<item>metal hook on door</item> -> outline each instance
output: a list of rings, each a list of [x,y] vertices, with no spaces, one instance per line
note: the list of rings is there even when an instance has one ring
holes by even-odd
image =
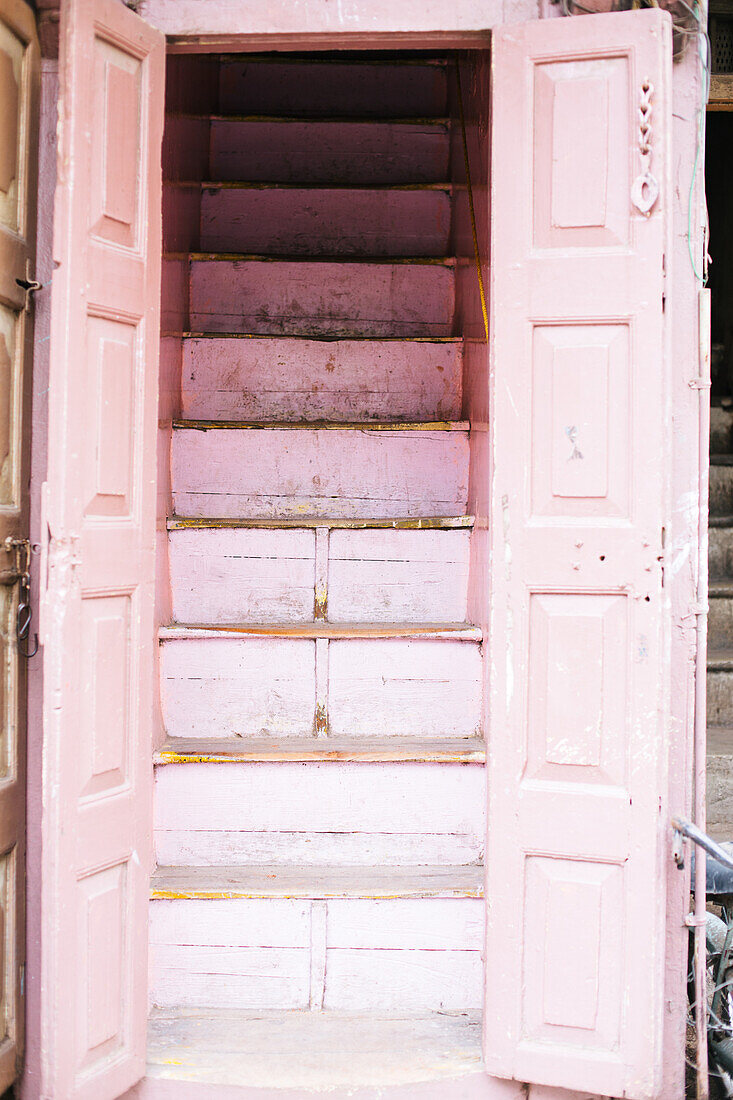
[[[16,615],[16,634],[18,646],[18,651],[23,658],[30,659],[36,655],[39,648],[38,636],[35,632],[31,649],[28,643],[33,615],[30,597],[30,564],[32,549],[29,539],[16,539],[9,535],[4,544],[6,552],[14,552],[15,558],[15,579],[20,580],[20,590],[19,599]]]

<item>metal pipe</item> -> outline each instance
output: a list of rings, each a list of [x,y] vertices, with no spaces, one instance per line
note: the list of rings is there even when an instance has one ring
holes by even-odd
[[[706,828],[706,686],[707,664],[709,436],[710,426],[710,290],[702,287],[699,292],[699,377],[695,381],[699,394],[698,548],[696,606],[695,704],[694,717],[694,772],[693,817],[696,828],[704,835]],[[708,1100],[709,1088],[707,1036],[706,933],[706,861],[698,858],[695,862],[695,918],[694,937],[695,1021],[697,1041],[697,1100]]]

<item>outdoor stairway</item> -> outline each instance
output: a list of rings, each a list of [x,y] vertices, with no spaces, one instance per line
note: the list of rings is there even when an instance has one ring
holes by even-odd
[[[463,1074],[480,1064],[485,801],[481,631],[466,619],[472,517],[467,512],[470,425],[462,419],[462,340],[454,334],[454,261],[449,257],[451,220],[446,70],[443,61],[326,63],[222,60],[219,115],[211,121],[209,178],[202,186],[200,251],[190,254],[190,326],[183,348],[181,418],[173,423],[171,465],[174,512],[167,525],[173,621],[161,630],[161,700],[167,739],[156,755],[156,869],[151,892],[151,1015],[148,1075],[205,1083],[306,1089],[390,1085]]]
[[[711,835],[721,840],[733,841],[733,407],[714,404],[711,410],[709,529],[709,596],[707,689],[708,699],[708,744],[707,759],[708,781],[707,804],[708,826]]]

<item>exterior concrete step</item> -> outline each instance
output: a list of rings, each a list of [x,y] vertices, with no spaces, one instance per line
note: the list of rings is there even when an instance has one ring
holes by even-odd
[[[709,726],[707,732],[707,831],[715,839],[721,841],[733,841],[733,725],[730,726]]]
[[[451,186],[441,184],[421,184],[396,187],[343,187],[250,183],[206,184],[202,185],[201,214],[201,248],[205,251],[221,251],[293,256],[440,257],[448,252],[451,220]]]
[[[708,646],[712,650],[722,649],[729,646],[733,648],[733,580],[722,578],[710,580],[709,587]]]
[[[262,738],[169,738],[154,755],[154,765],[204,763],[304,762],[389,763],[485,763],[485,744],[482,738],[424,738],[391,736],[380,738],[296,738],[284,739]]]
[[[472,627],[446,624],[422,625],[352,624],[345,628],[323,623],[306,626],[249,625],[239,628],[172,627],[161,631],[161,699],[165,727],[170,737],[238,738],[244,744],[249,738],[308,738],[316,734],[350,738],[406,736],[428,738],[474,737],[482,728],[481,632]]]
[[[290,260],[259,256],[195,253],[190,254],[190,329],[195,331],[273,335],[317,336],[333,338],[442,337],[454,335],[454,260],[405,259],[391,262],[384,260]]]
[[[708,553],[709,575],[713,582],[720,580],[729,579],[733,580],[733,515],[710,517],[709,526],[709,549]]]
[[[172,478],[174,513],[194,517],[284,517],[289,516],[396,517],[454,515],[465,511],[468,491],[468,422],[327,424],[242,424],[238,422],[175,421],[172,445]]]
[[[180,529],[169,532],[169,559],[173,615],[177,622],[203,621],[217,623],[333,621],[337,622],[456,622],[466,620],[470,531],[466,529],[420,530],[297,528],[222,528]]]
[[[190,334],[183,341],[182,389],[182,415],[187,418],[262,421],[329,420],[333,421],[394,420],[454,420],[461,416],[463,347],[461,338],[385,340],[325,340],[282,337]]]
[[[712,405],[710,411],[710,451],[714,454],[720,454],[733,453],[733,406]]]
[[[389,184],[433,183],[449,179],[450,119],[391,120],[371,119],[354,120],[322,119],[297,120],[279,117],[234,118],[216,115],[210,119],[210,178],[225,181],[244,180],[293,183]]]
[[[164,867],[154,876],[151,909],[151,988],[153,1004],[164,1007],[210,1007],[245,1010],[313,1010],[374,1012],[477,1011],[482,999],[481,958],[484,918],[481,891],[482,869],[477,866],[307,867],[265,865],[258,867]]]
[[[465,1074],[482,1072],[480,1015],[437,1013],[405,1016],[306,1012],[255,1012],[251,1014],[221,1009],[153,1009],[148,1034],[146,1080],[198,1082],[204,1087],[235,1086],[246,1080],[253,1089],[288,1090],[287,1096],[328,1090],[329,1099],[344,1100],[356,1088],[381,1089],[416,1086],[433,1079],[444,1100],[465,1100]]]
[[[283,58],[246,58],[242,54],[222,59],[220,70],[219,97],[220,110],[227,114],[260,114],[300,117],[445,117],[447,110],[447,65],[443,59],[385,60],[358,60]]]
[[[710,454],[710,463],[709,510],[712,516],[727,515],[733,513],[733,454]]]
[[[707,677],[707,713],[708,721],[711,725],[720,726],[733,725],[733,649],[709,649],[708,654]]]
[[[277,863],[396,866],[423,862],[437,865],[479,862],[484,848],[484,769],[480,764],[404,762],[364,764],[360,762],[260,762],[194,763],[156,768],[155,785],[155,839],[158,862],[173,865],[215,865]]]

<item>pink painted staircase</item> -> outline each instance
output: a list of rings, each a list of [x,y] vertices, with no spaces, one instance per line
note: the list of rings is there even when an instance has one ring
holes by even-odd
[[[167,741],[155,757],[157,870],[152,884],[150,1076],[225,1085],[300,1089],[388,1085],[451,1077],[477,1069],[482,988],[484,784],[481,708],[481,632],[465,620],[472,517],[467,514],[470,425],[462,420],[462,342],[454,333],[454,262],[450,259],[451,205],[446,65],[441,61],[243,61],[232,57],[220,63],[219,115],[210,118],[209,178],[202,184],[200,250],[189,257],[190,325],[183,347],[181,419],[174,422],[171,461],[174,513],[168,522],[173,622],[161,631],[161,694]]]

